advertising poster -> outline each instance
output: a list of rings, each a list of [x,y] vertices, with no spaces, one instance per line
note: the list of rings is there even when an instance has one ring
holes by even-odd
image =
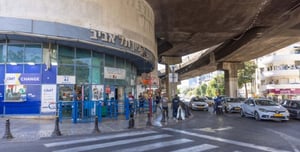
[[[42,90],[41,107],[41,112],[44,113],[51,112],[55,112],[56,110],[56,85],[42,85]]]
[[[99,100],[103,100],[104,98],[103,97],[104,89],[104,85],[92,85],[92,100],[94,101]]]

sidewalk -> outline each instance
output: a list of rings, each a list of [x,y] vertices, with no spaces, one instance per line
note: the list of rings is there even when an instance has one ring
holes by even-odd
[[[23,116],[25,117],[15,116],[5,116],[0,118],[0,143],[11,142],[25,142],[34,141],[44,137],[51,137],[52,133],[55,128],[55,119],[51,118],[46,119],[41,117],[29,117]],[[59,129],[63,136],[74,135],[78,135],[91,134],[95,127],[95,122],[81,123],[77,123],[75,124],[70,121],[72,120],[63,120],[62,123],[59,123]],[[98,127],[102,134],[103,133],[114,132],[118,131],[133,130],[128,128],[130,122],[124,118],[119,117],[117,120],[111,119],[102,119],[102,122],[98,124]],[[165,122],[161,122],[162,118],[162,115],[160,111],[156,113],[152,114],[151,127],[162,127],[168,125],[174,125],[182,121],[177,121],[170,118]],[[138,128],[143,128],[150,127],[146,125],[148,120],[147,114],[138,114],[134,116],[135,124],[133,129]],[[6,121],[8,118],[10,121],[10,130],[14,139],[5,139],[1,138],[6,134]],[[169,117],[171,114],[169,111]]]

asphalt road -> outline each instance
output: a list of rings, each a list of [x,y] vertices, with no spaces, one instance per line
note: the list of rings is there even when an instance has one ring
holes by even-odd
[[[48,152],[54,151],[59,152],[70,151],[74,152],[79,151],[104,151],[102,152],[117,151],[129,152],[146,151],[166,152],[168,151],[183,152],[194,151],[217,152],[258,152],[262,151],[273,152],[286,152],[284,151],[296,152],[300,152],[300,120],[291,120],[286,122],[266,121],[257,121],[252,118],[242,118],[238,113],[232,114],[227,114],[220,116],[204,111],[192,111],[194,117],[187,121],[179,121],[175,126],[165,126],[161,128],[156,127],[143,129],[135,129],[122,132],[109,133],[97,135],[68,136],[58,137],[44,138],[40,140],[32,142],[8,142],[0,146],[0,151],[7,152],[41,151]]]

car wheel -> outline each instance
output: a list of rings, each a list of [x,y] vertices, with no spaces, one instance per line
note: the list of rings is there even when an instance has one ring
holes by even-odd
[[[260,117],[257,111],[256,113],[255,111],[254,116],[256,120],[260,120]]]
[[[240,112],[241,117],[245,117],[245,115],[242,109]]]

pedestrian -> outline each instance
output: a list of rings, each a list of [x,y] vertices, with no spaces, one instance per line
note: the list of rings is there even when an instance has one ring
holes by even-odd
[[[169,102],[166,94],[165,93],[161,99],[162,107],[163,111],[162,109],[163,116],[166,116],[167,120],[169,118],[168,114],[169,116],[168,112],[169,114],[168,109],[168,102]]]
[[[178,106],[179,108],[179,102],[180,100],[177,94],[175,94],[174,98],[172,100],[172,111],[173,109],[172,114],[174,120],[175,120],[177,116]]]
[[[185,109],[184,111],[185,104],[181,101],[179,101],[178,106],[177,117],[176,115],[177,120],[185,120]]]
[[[161,98],[161,97],[159,93],[157,93],[155,99],[156,105],[155,106],[157,111],[157,109],[158,107],[161,111],[162,109],[160,104]]]
[[[139,113],[142,113],[140,112],[144,113],[144,105],[145,99],[142,93],[141,92],[138,98],[139,102]]]
[[[133,97],[132,92],[129,92],[128,95],[129,105],[129,109],[130,113],[134,113],[134,95]]]

